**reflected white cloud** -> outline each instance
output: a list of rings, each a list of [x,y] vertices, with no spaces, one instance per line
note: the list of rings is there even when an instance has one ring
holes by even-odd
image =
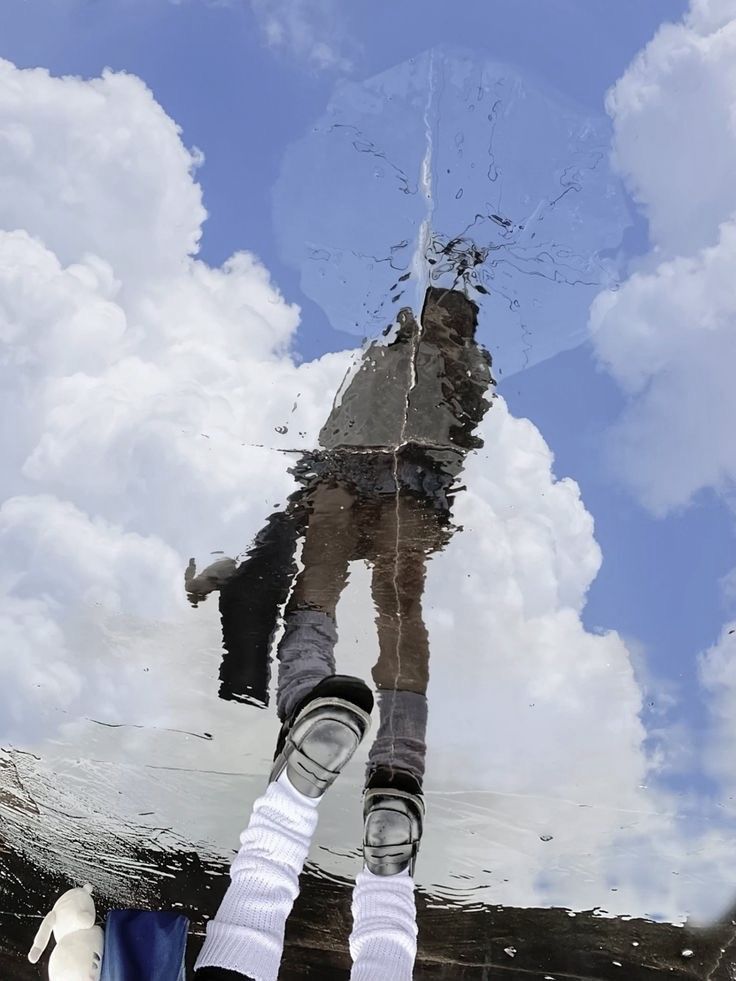
[[[732,620],[724,626],[716,643],[707,651],[702,654],[699,660],[699,670],[701,682],[708,693],[712,727],[706,761],[710,771],[724,789],[724,805],[731,814],[736,813],[736,769],[734,765],[736,750],[736,621]]]
[[[310,68],[322,71],[349,71],[352,66],[346,51],[350,46],[346,33],[342,28],[342,11],[336,0],[250,0],[251,7],[259,23],[265,42],[268,46],[298,59]]]
[[[612,432],[613,464],[646,507],[659,516],[685,506],[705,487],[729,495],[736,477],[736,448],[730,432],[736,401],[729,370],[736,348],[736,309],[732,287],[732,271],[736,250],[736,188],[731,177],[736,167],[736,135],[732,124],[736,87],[736,7],[733,3],[699,0],[682,23],[665,25],[612,89],[607,105],[615,127],[614,155],[621,173],[649,219],[652,248],[617,294],[601,294],[591,310],[591,329],[599,359],[628,395],[628,406]]]
[[[184,148],[176,124],[165,114],[142,81],[131,74],[106,72],[99,79],[54,78],[44,69],[28,70],[20,77],[12,64],[0,58],[0,117],[2,121],[2,194],[0,198],[0,227],[6,230],[25,229],[44,241],[64,265],[81,260],[89,252],[110,262],[118,278],[128,286],[177,271],[197,247],[205,214],[199,186],[191,179],[192,170],[201,160],[200,153]]]

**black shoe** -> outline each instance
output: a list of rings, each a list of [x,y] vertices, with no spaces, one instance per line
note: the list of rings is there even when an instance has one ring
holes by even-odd
[[[370,726],[370,716],[373,706],[373,693],[362,680],[350,676],[332,675],[319,682],[296,707],[281,727],[270,777],[272,783],[286,768],[289,781],[298,791],[311,798],[319,798],[334,781],[353,755]]]
[[[363,850],[366,867],[374,874],[383,876],[396,874],[407,870],[413,876],[423,829],[425,811],[420,782],[408,772],[379,768],[369,775],[364,800],[364,827]]]

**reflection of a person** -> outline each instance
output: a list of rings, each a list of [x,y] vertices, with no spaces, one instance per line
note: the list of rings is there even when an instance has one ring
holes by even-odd
[[[475,342],[478,306],[459,291],[428,288],[419,325],[408,308],[400,312],[397,332],[391,343],[370,345],[354,377],[334,406],[319,436],[320,450],[304,454],[293,471],[301,486],[282,513],[272,515],[246,560],[237,570],[232,560],[221,560],[198,576],[191,562],[186,587],[194,604],[213,589],[219,589],[224,643],[221,696],[266,702],[268,651],[277,623],[279,609],[293,583],[284,614],[284,632],[278,647],[279,668],[277,705],[284,735],[316,688],[340,696],[340,685],[354,682],[335,674],[336,610],[353,559],[365,559],[370,563],[380,653],[372,674],[379,696],[380,727],[369,754],[366,778],[364,846],[367,873],[382,876],[412,874],[423,821],[422,784],[425,769],[429,648],[422,603],[428,557],[443,546],[451,534],[451,506],[456,482],[468,450],[483,445],[474,432],[489,405],[486,394],[492,382],[490,356]],[[303,534],[302,568],[296,576],[295,541]]]
[[[380,656],[372,674],[380,695],[381,726],[370,756],[370,769],[387,768],[409,774],[422,786],[429,651],[421,604],[428,556],[442,546],[451,533],[450,512],[453,486],[469,449],[482,445],[474,432],[488,407],[486,394],[491,383],[490,357],[475,341],[478,307],[460,291],[429,288],[425,297],[420,329],[409,308],[400,311],[397,335],[388,345],[374,343],[366,350],[359,369],[335,404],[319,435],[320,450],[304,455],[293,471],[301,485],[285,510],[271,516],[245,562],[236,570],[231,559],[221,560],[197,577],[191,568],[187,587],[194,602],[213,588],[219,588],[225,649],[221,674],[223,697],[267,702],[268,650],[276,628],[279,610],[293,584],[285,613],[285,631],[279,646],[278,714],[283,721],[301,696],[322,677],[335,671],[336,607],[347,580],[349,561],[361,558],[370,561]],[[294,544],[303,533],[302,571],[295,578]]]
[[[308,493],[308,514],[300,571],[287,606],[284,637],[279,647],[279,710],[282,717],[300,692],[334,668],[335,612],[351,559],[364,558],[370,563],[379,647],[373,678],[379,693],[380,728],[370,753],[368,786],[398,779],[419,793],[424,769],[429,646],[421,608],[428,557],[449,539],[452,487],[468,450],[480,444],[473,433],[489,404],[484,397],[491,381],[489,356],[476,344],[477,306],[458,291],[429,289],[421,316],[421,331],[409,310],[400,313],[398,334],[390,345],[369,347],[361,365],[319,434],[322,451],[305,457],[298,469],[317,478]]]

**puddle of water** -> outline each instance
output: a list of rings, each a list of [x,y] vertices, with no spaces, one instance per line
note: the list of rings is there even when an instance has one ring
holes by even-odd
[[[249,809],[263,792],[281,721],[320,678],[336,671],[368,679],[377,693],[374,730],[323,804],[295,934],[308,949],[321,902],[345,903],[360,860],[364,782],[403,779],[427,806],[417,877],[421,918],[441,925],[426,943],[435,964],[441,934],[448,959],[470,949],[475,967],[572,977],[642,976],[654,959],[675,978],[724,977],[733,938],[725,913],[732,900],[733,806],[723,784],[682,792],[668,782],[645,722],[642,687],[632,646],[614,632],[585,630],[581,614],[602,558],[577,484],[554,475],[552,454],[538,430],[496,397],[494,372],[506,378],[582,342],[593,297],[619,287],[631,221],[621,185],[609,168],[610,122],[584,112],[516,68],[440,47],[367,81],[340,86],[317,124],[287,152],[275,190],[275,222],[285,260],[298,270],[303,294],[320,305],[335,328],[364,337],[362,348],[300,363],[287,353],[297,317],[246,258],[237,260],[207,296],[208,304],[242,273],[258,308],[247,339],[238,332],[245,307],[226,305],[169,335],[166,290],[141,293],[123,312],[146,323],[123,356],[53,380],[30,400],[44,406],[44,435],[30,440],[24,469],[50,493],[15,495],[3,505],[0,533],[10,573],[3,615],[14,647],[0,761],[2,917],[36,919],[54,888],[92,880],[103,904],[184,904],[200,937]],[[554,965],[534,947],[549,928],[565,952]],[[232,327],[203,342],[210,319]],[[95,264],[68,275],[89,286]],[[250,342],[245,368],[232,352]],[[162,365],[171,377],[157,388]]]

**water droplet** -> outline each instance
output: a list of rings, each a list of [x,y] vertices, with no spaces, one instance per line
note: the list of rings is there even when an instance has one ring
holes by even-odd
[[[287,433],[288,431],[288,427],[284,425],[285,426],[277,426],[275,427],[275,431],[279,434],[283,435]]]
[[[508,955],[508,956],[512,958],[516,956],[517,952],[517,948],[511,946],[504,949],[504,953]]]
[[[681,950],[681,956],[684,958],[690,958],[694,956],[694,951],[688,948]]]
[[[546,842],[553,840],[553,836],[551,835],[541,835],[540,838],[541,841]]]

